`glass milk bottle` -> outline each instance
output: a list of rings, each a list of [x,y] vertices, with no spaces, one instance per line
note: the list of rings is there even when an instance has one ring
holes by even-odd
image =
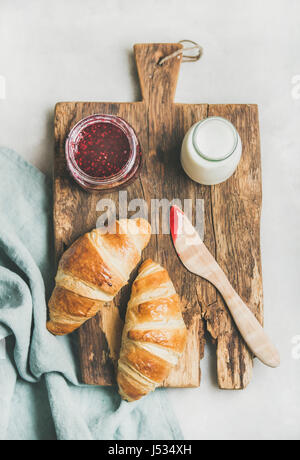
[[[242,152],[242,145],[240,137],[236,129],[231,122],[221,117],[208,117],[192,126],[186,134],[182,144],[181,157],[181,164],[186,174],[193,180],[201,184],[208,185],[214,185],[226,181],[235,171],[239,163]]]

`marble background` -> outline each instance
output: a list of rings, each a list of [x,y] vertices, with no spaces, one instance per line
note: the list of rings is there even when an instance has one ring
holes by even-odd
[[[263,178],[262,249],[265,303],[265,326],[281,350],[282,362],[280,369],[270,370],[256,361],[252,383],[244,392],[220,391],[216,384],[215,348],[208,344],[202,367],[203,377],[200,389],[169,390],[170,397],[187,439],[300,439],[300,348],[295,345],[300,342],[300,242],[299,235],[300,213],[300,4],[299,0],[188,0],[63,0],[1,0],[0,10],[0,144],[13,148],[47,174],[51,175],[53,152],[53,107],[60,100],[129,101],[139,99],[140,93],[131,51],[135,42],[175,42],[184,38],[196,39],[204,48],[205,54],[199,63],[182,65],[176,97],[179,102],[238,103],[258,103],[260,112]],[[6,95],[1,90],[4,78],[6,83]]]

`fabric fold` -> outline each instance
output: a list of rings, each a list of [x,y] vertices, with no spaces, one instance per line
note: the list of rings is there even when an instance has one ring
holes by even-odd
[[[116,388],[91,387],[80,384],[78,365],[76,333],[67,337],[54,337],[46,329],[47,305],[46,300],[53,287],[54,271],[53,254],[51,182],[42,174],[11,150],[1,147],[0,193],[0,339],[6,337],[7,352],[5,358],[0,360],[0,439],[58,439],[62,440],[123,439],[144,439],[169,440],[182,439],[182,433],[168,402],[166,391],[160,389],[137,403],[129,404],[121,401]]]

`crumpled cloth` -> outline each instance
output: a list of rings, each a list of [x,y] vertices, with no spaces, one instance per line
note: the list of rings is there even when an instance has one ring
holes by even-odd
[[[47,305],[46,301],[53,287],[54,273],[52,225],[52,197],[50,180],[10,149],[0,148],[0,439],[19,440],[41,439],[80,440],[175,440],[182,439],[182,434],[167,398],[166,390],[160,389],[138,402],[128,403],[121,400],[115,388],[80,385],[76,351],[76,335],[65,337],[54,337],[46,329]]]

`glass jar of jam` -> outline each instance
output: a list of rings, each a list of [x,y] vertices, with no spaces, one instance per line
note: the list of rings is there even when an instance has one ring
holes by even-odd
[[[141,152],[140,145],[134,130],[127,122],[118,116],[97,114],[83,119],[72,128],[66,141],[66,159],[68,168],[71,174],[77,183],[86,190],[91,191],[107,190],[117,188],[128,183],[136,177],[141,163]]]

